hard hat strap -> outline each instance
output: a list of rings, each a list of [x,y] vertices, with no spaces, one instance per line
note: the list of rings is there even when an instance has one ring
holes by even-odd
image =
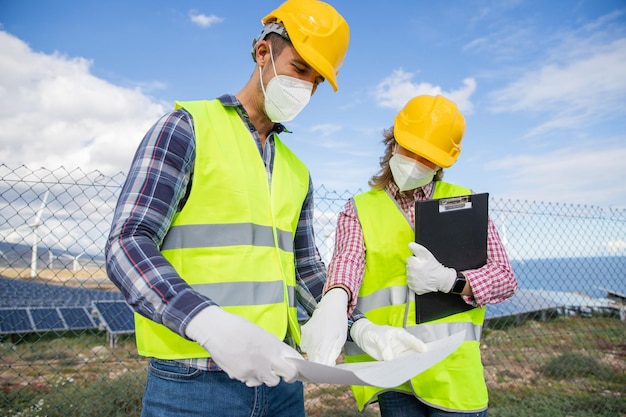
[[[255,55],[256,57],[256,47],[257,43],[265,39],[267,35],[271,33],[275,33],[279,35],[289,41],[291,41],[287,32],[284,26],[281,22],[277,22],[273,21],[266,24],[263,28],[261,32],[257,37],[253,39],[252,44],[252,48],[251,52],[253,60],[256,62]]]

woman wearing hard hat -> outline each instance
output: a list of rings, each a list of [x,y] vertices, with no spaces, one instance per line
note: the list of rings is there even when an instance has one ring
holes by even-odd
[[[382,417],[416,416],[486,416],[488,399],[479,349],[479,340],[487,304],[500,302],[512,297],[518,286],[504,248],[492,222],[488,221],[487,264],[478,269],[458,271],[440,264],[426,248],[414,243],[415,201],[468,195],[471,189],[442,181],[443,169],[452,167],[460,153],[466,123],[455,103],[441,96],[420,95],[410,100],[395,118],[393,127],[384,132],[385,151],[380,163],[380,171],[370,179],[371,190],[355,196],[348,201],[338,218],[335,250],[329,268],[323,296],[312,318],[303,328],[303,348],[309,352],[309,359],[324,363],[334,363],[339,353],[338,347],[350,336],[344,347],[345,362],[363,362],[375,360],[391,360],[409,352],[424,351],[424,343],[442,339],[463,328],[466,336],[460,347],[445,359],[401,385],[392,389],[367,386],[352,386],[359,410],[378,400]],[[407,288],[417,294],[436,292],[463,299],[468,308],[418,325],[414,314],[406,314],[414,305],[414,300]],[[352,315],[353,323],[346,325],[346,314]]]

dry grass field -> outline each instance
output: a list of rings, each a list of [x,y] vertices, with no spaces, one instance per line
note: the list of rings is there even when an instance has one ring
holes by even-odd
[[[37,277],[31,278],[31,270],[28,268],[10,268],[2,269],[0,266],[0,275],[9,278],[17,278],[27,280],[33,282],[40,282],[79,288],[117,291],[116,287],[107,277],[105,268],[86,265],[75,270],[66,268],[62,269],[51,269],[45,268],[37,270]]]

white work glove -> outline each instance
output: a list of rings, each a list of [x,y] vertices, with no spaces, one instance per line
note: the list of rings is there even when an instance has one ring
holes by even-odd
[[[301,332],[302,334],[300,346],[303,351],[307,352],[308,360],[330,366],[334,366],[343,346],[347,339],[347,327],[348,323],[347,316],[348,295],[346,291],[341,288],[333,288],[324,295],[306,324],[302,326]]]
[[[276,386],[282,377],[284,381],[290,383],[295,382],[298,372],[294,364],[284,358],[303,358],[299,353],[280,340],[274,335],[266,331],[259,326],[243,318],[225,311],[217,306],[209,306],[191,319],[186,329],[186,335],[207,350],[217,365],[232,379],[236,379],[251,387],[262,385]]]
[[[440,291],[448,294],[453,289],[457,274],[456,270],[453,268],[446,267],[440,263],[428,249],[421,245],[414,242],[410,242],[409,247],[414,254],[407,259],[407,283],[409,288],[414,292],[419,295],[430,292]]]
[[[370,356],[377,360],[392,360],[413,352],[423,353],[428,349],[423,342],[411,334],[403,328],[384,325],[377,325],[365,318],[361,318],[353,323],[350,333],[352,338],[361,349]]]

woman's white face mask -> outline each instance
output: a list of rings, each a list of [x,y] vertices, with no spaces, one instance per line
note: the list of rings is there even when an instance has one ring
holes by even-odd
[[[425,185],[432,181],[434,176],[437,172],[437,168],[431,168],[420,162],[412,158],[402,154],[394,153],[390,159],[389,164],[394,180],[401,191],[411,190]]]
[[[270,44],[270,54],[272,65],[275,75],[268,83],[267,88],[263,87],[262,68],[259,68],[261,87],[263,91],[265,99],[265,107],[266,113],[269,119],[274,122],[285,122],[294,119],[309,102],[313,88],[313,83],[286,75],[277,75]]]

